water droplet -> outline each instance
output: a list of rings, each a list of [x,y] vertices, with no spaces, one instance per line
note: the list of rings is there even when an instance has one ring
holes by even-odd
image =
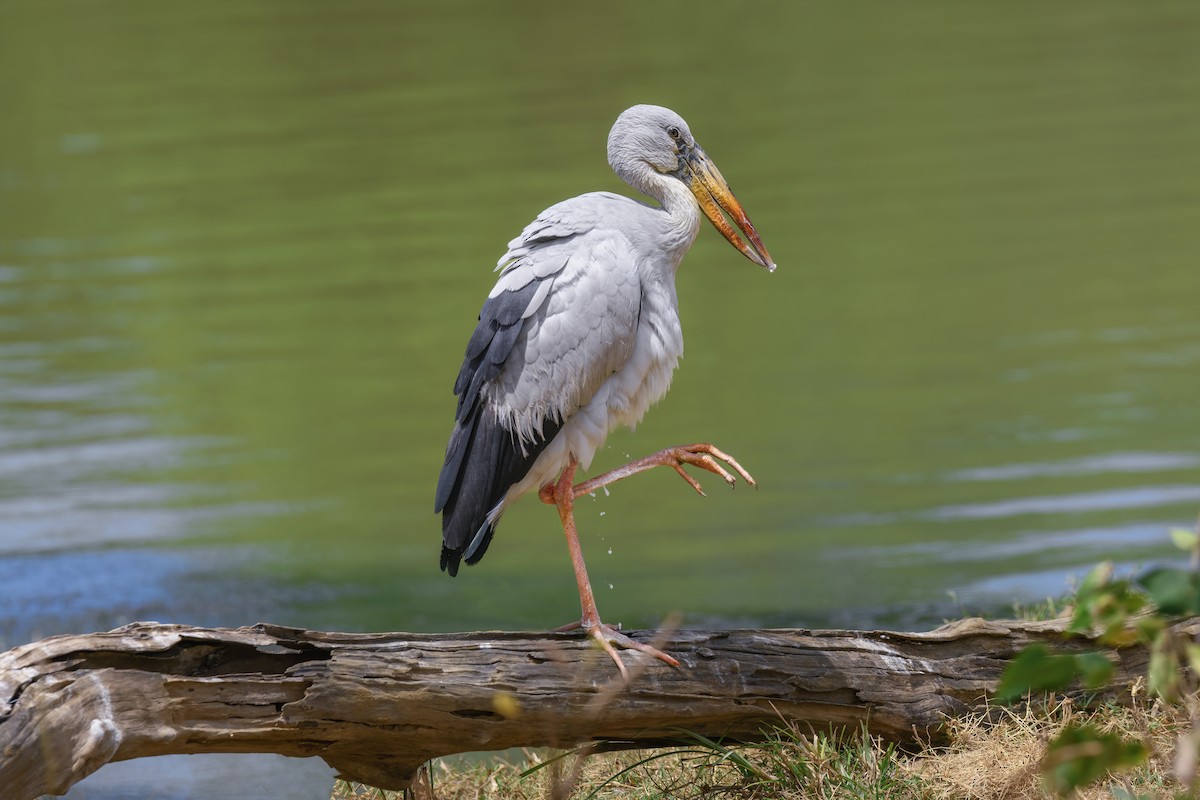
[[[610,590],[614,588],[613,584],[609,582],[608,587]]]
[[[608,552],[609,555],[612,555],[613,551],[614,550],[610,547],[607,552]]]
[[[607,497],[611,495],[607,486],[603,487],[602,486],[605,496]]]
[[[605,511],[601,511],[599,515],[601,517],[605,516],[606,512]]]

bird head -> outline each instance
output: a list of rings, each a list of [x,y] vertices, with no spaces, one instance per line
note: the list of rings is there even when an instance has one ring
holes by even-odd
[[[685,184],[697,201],[703,213],[717,230],[749,260],[773,272],[776,267],[744,209],[715,165],[693,137],[687,124],[678,114],[664,107],[652,105],[637,105],[626,110],[619,116],[609,135],[608,152],[610,165],[620,173],[619,165],[633,161],[644,163],[657,173],[677,179]]]

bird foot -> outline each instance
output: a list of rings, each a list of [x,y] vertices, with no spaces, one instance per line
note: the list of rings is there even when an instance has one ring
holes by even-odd
[[[670,655],[654,647],[635,640],[621,632],[619,627],[597,621],[594,623],[574,622],[556,629],[556,633],[582,629],[613,659],[623,679],[628,683],[629,677],[627,669],[617,649],[636,650],[647,654],[673,667],[681,667],[680,662]]]
[[[622,479],[658,466],[670,467],[700,495],[707,496],[699,482],[683,469],[684,465],[694,466],[720,476],[730,487],[736,486],[736,476],[719,462],[726,462],[749,486],[757,486],[755,479],[735,458],[709,443],[699,443],[690,445],[670,447],[627,464],[590,480],[572,486],[572,494],[575,498],[592,493],[603,487]],[[556,504],[563,487],[551,483],[540,488],[539,497],[542,502],[552,505]]]
[[[682,468],[687,463],[718,475],[732,488],[736,485],[736,477],[719,462],[724,461],[750,486],[757,486],[756,482],[749,472],[742,467],[735,458],[709,443],[695,444],[668,448],[644,459],[648,464],[670,466],[700,495],[706,496],[699,482]]]

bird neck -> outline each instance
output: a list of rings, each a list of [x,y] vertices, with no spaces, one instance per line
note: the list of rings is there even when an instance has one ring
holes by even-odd
[[[693,243],[699,231],[701,214],[700,206],[688,187],[678,178],[660,173],[643,161],[638,160],[625,163],[622,169],[617,170],[617,174],[631,186],[657,201],[665,213],[668,225],[665,237],[659,245],[678,255],[674,260],[675,266]]]
[[[674,177],[653,173],[657,180],[656,191],[650,194],[658,200],[667,216],[668,224],[665,238],[662,243],[665,249],[673,254],[674,267],[677,268],[684,255],[690,248],[697,237],[700,226],[701,210],[698,202],[689,189],[682,181]]]

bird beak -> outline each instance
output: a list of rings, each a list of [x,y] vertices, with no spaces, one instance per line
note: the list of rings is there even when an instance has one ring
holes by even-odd
[[[695,145],[686,154],[684,159],[686,167],[685,181],[708,219],[728,241],[750,260],[772,272],[777,268],[758,235],[754,226],[715,165],[699,146]],[[730,223],[730,218],[749,242],[742,239]]]

